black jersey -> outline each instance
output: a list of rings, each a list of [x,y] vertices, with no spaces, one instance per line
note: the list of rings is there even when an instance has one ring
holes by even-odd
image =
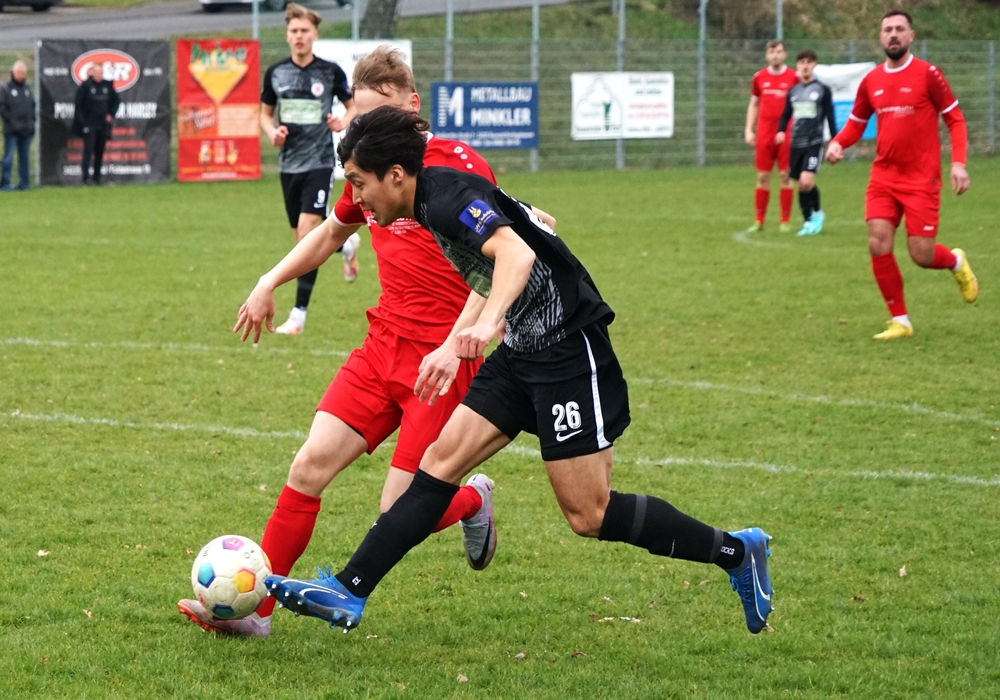
[[[335,97],[343,103],[352,99],[347,77],[339,65],[316,57],[306,67],[298,67],[290,57],[269,67],[264,77],[261,102],[276,107],[279,124],[288,127],[288,136],[280,151],[280,171],[286,173],[299,173],[324,168],[334,168],[335,158],[331,133],[326,123],[326,117],[331,111]]]
[[[779,120],[779,131],[784,131],[790,119],[794,117],[791,138],[791,148],[806,148],[824,143],[824,120],[828,122],[831,137],[837,134],[832,96],[832,92],[828,86],[815,79],[808,83],[799,83],[788,90],[784,111]]]
[[[604,301],[587,271],[562,240],[533,213],[530,206],[511,197],[494,184],[479,176],[445,167],[423,168],[418,175],[414,205],[415,219],[432,233],[446,257],[474,291],[484,296],[490,293],[494,262],[481,253],[483,244],[500,226],[509,226],[534,251],[536,258],[525,288],[506,313],[507,329],[503,344],[518,352],[536,352],[564,339],[567,335],[597,320],[612,321],[615,314]]]

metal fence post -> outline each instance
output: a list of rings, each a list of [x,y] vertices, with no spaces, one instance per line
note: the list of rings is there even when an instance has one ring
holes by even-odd
[[[988,116],[987,120],[988,126],[988,130],[987,143],[988,151],[991,155],[995,153],[995,114],[996,110],[995,77],[995,42],[991,40],[988,44]]]
[[[852,38],[848,43],[848,59],[849,63],[856,63],[856,41]],[[848,149],[848,159],[852,161],[856,160],[857,154],[856,147],[854,146]],[[831,138],[836,135],[835,134],[830,136]],[[841,129],[844,125],[840,125]]]
[[[360,37],[360,23],[361,17],[360,4],[360,0],[353,0],[352,5],[352,39],[357,41]]]
[[[532,7],[532,35],[530,52],[531,62],[531,81],[535,83],[535,89],[538,90],[539,74],[539,52],[540,30],[540,4],[539,0],[533,0]],[[529,158],[529,166],[531,172],[537,172],[539,165],[538,161],[539,157],[538,147],[530,149]],[[540,110],[540,99],[539,101],[539,112]]]
[[[444,81],[453,81],[453,52],[454,30],[454,0],[447,0],[446,7],[446,30],[445,45],[444,68]]]
[[[776,14],[776,33],[775,38],[779,40],[783,40],[783,4],[782,0],[776,0],[776,6],[775,10]]]
[[[252,39],[259,40],[260,36],[260,17],[259,0],[252,0]]]
[[[924,61],[928,60],[928,44],[926,39],[921,41],[921,57]]]
[[[42,43],[39,39],[35,44],[34,57],[34,93],[36,102],[35,117],[35,155],[34,161],[35,181],[35,188],[41,185],[41,103],[40,76],[40,48]]]
[[[617,71],[620,72],[624,71],[626,27],[626,0],[618,0],[618,37],[616,50],[617,56]],[[624,168],[625,164],[624,147],[624,139],[619,137],[616,141],[616,168],[620,170]]]
[[[699,34],[697,54],[697,153],[698,165],[703,167],[706,163],[705,144],[706,114],[705,79],[705,48],[707,28],[707,8],[709,0],[700,0],[698,12],[699,16]]]

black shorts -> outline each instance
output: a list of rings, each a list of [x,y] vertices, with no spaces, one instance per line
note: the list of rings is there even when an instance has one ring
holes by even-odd
[[[808,172],[817,173],[823,160],[823,144],[801,148],[791,148],[789,178],[793,180],[798,180],[803,172]]]
[[[281,181],[288,220],[293,229],[297,228],[300,213],[317,215],[326,218],[328,214],[328,207],[333,168],[322,168],[300,173],[281,173]]]
[[[571,334],[564,340],[543,350],[531,353],[517,353],[502,345],[487,358],[476,375],[462,403],[489,421],[512,440],[522,431],[539,436],[543,461],[552,461],[592,454],[610,447],[630,423],[627,386],[609,338],[606,323],[595,322]]]

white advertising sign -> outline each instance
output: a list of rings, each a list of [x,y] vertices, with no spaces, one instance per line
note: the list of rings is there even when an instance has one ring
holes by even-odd
[[[344,71],[347,76],[349,85],[353,84],[353,72],[357,61],[369,54],[379,46],[386,45],[399,50],[405,63],[412,68],[412,42],[408,40],[327,40],[316,40],[313,45],[313,53],[320,58],[337,63]],[[340,116],[345,112],[345,108],[338,101],[332,109],[334,116]],[[335,178],[339,179],[343,178],[343,171],[338,162],[335,168]],[[333,138],[335,148],[344,131],[334,133]]]
[[[836,122],[839,130],[845,125],[856,97],[858,88],[863,77],[875,68],[876,64],[872,62],[846,64],[816,65],[813,73],[816,79],[830,87],[834,103]],[[875,137],[876,120],[872,118],[869,122],[862,139],[870,139]],[[833,136],[828,133],[827,127],[825,137],[828,141]]]
[[[573,73],[571,77],[572,99],[571,137],[575,140],[631,139],[644,138],[669,138],[673,136],[674,124],[674,77],[672,72],[606,72],[602,73]]]

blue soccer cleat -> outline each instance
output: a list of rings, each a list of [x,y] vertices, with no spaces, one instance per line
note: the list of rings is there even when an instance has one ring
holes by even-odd
[[[264,579],[268,594],[276,599],[280,606],[287,608],[297,615],[305,615],[319,618],[327,621],[331,627],[343,627],[345,633],[359,625],[367,598],[359,598],[350,593],[331,573],[329,568],[317,570],[320,578],[312,580],[298,580],[272,574]]]
[[[747,627],[751,633],[757,634],[767,626],[767,617],[773,609],[771,602],[773,593],[768,568],[767,560],[771,553],[766,545],[772,538],[759,528],[750,528],[736,532],[728,533],[744,542],[745,554],[741,566],[728,570],[733,588],[739,594],[744,609]]]
[[[822,231],[825,220],[825,213],[822,211],[815,211],[810,218],[812,226],[813,235],[817,235]]]

